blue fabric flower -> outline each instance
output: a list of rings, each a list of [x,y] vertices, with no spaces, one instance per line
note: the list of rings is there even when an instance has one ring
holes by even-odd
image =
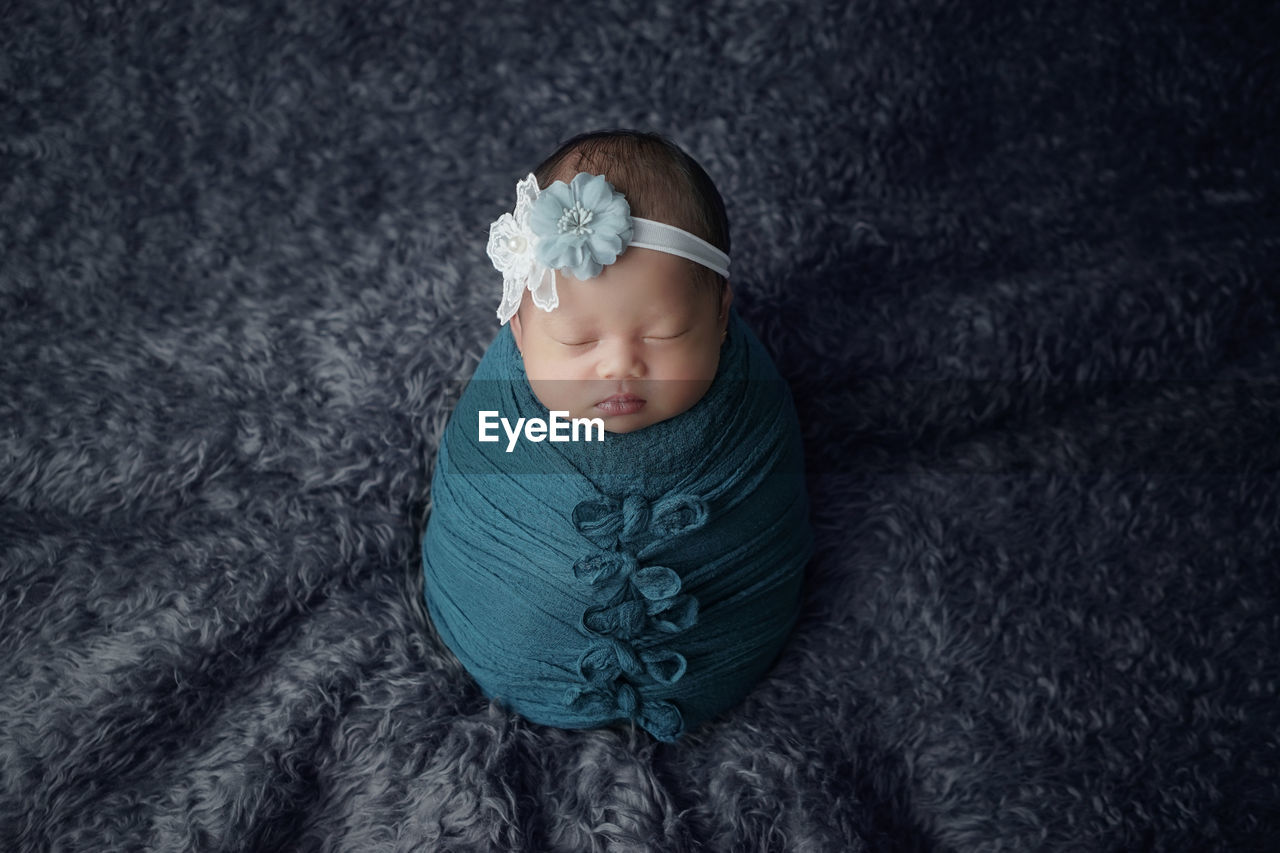
[[[624,196],[616,191],[603,176],[580,171],[569,184],[557,180],[539,194],[530,213],[529,226],[538,238],[536,253],[538,262],[551,269],[566,270],[580,281],[599,275],[605,265],[613,264],[632,238],[632,225],[629,206]]]

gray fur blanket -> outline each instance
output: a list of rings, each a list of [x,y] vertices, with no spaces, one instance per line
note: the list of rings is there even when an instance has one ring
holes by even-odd
[[[1049,851],[1262,849],[1280,834],[1280,219],[1278,7],[1247,2],[717,1],[702,3],[267,0],[92,2],[0,2],[0,849],[7,851]],[[440,428],[495,329],[500,280],[483,254],[489,222],[510,207],[515,181],[568,135],[609,125],[661,130],[686,147],[718,182],[730,210],[737,303],[792,385],[803,424],[818,551],[807,572],[803,614],[783,658],[745,703],[672,745],[624,729],[566,732],[535,725],[490,704],[430,630],[417,555]]]

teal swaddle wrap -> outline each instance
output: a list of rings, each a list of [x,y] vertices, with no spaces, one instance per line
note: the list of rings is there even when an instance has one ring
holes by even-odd
[[[502,328],[460,399],[442,438],[432,486],[432,507],[423,542],[426,599],[433,625],[486,695],[532,721],[564,728],[587,728],[630,720],[667,742],[740,701],[775,662],[798,615],[804,568],[812,549],[799,427],[788,388],[760,343],[732,310],[728,335],[712,387],[694,407],[676,417],[628,434],[606,433],[603,441],[516,441],[478,442],[480,411],[494,411],[514,424],[518,417],[549,417],[529,386],[509,325]]]

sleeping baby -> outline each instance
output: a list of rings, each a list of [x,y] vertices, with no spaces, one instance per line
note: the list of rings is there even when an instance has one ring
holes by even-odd
[[[443,434],[432,486],[432,509],[423,540],[426,601],[434,628],[488,697],[534,722],[570,729],[632,723],[667,742],[737,704],[776,662],[798,614],[804,567],[812,551],[799,429],[788,389],[763,348],[732,307],[727,217],[718,191],[701,167],[675,144],[655,134],[612,130],[572,138],[518,185],[516,209],[492,224],[488,252],[505,283],[497,314],[502,327],[460,399]]]

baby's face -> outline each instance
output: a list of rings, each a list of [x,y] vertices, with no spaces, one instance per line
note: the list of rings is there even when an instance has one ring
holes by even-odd
[[[572,418],[602,418],[607,432],[628,433],[670,418],[690,409],[707,391],[715,376],[732,293],[727,286],[722,301],[694,283],[688,262],[664,252],[632,247],[594,278],[583,282],[562,271],[555,275],[559,306],[549,313],[534,306],[528,294],[511,324],[532,390],[547,410],[567,411]]]

